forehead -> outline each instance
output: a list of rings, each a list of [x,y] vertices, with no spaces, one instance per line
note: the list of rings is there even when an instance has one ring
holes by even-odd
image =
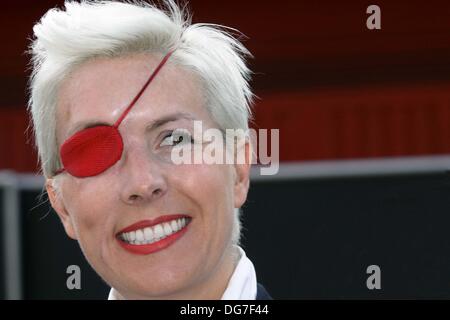
[[[78,123],[97,121],[113,124],[132,101],[162,59],[161,55],[139,54],[129,56],[117,58],[97,58],[89,61],[76,68],[62,83],[59,92],[57,106],[57,134],[59,142],[67,138]],[[204,100],[200,83],[193,73],[176,65],[166,63],[159,72],[136,103],[127,117],[133,117],[132,114],[140,114],[141,120],[154,120],[171,112],[181,112],[204,113]]]

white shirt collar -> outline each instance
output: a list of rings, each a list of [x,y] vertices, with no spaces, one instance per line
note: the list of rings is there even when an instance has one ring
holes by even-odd
[[[221,300],[255,300],[257,292],[257,285],[256,272],[253,264],[250,260],[246,255],[244,250],[240,247],[238,247],[240,258],[238,263],[230,279],[227,287],[222,296]],[[112,287],[109,293],[108,300],[118,300],[122,299],[119,293]]]
[[[257,292],[257,282],[255,269],[253,264],[250,260],[246,255],[244,250],[240,247],[238,247],[240,255],[239,261],[230,279],[227,287],[222,296],[221,300],[255,300]]]

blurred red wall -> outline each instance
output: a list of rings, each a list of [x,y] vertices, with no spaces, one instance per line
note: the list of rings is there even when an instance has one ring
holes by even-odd
[[[255,128],[280,128],[280,153],[282,161],[355,158],[450,153],[449,133],[450,119],[450,2],[432,0],[425,2],[400,0],[396,1],[376,1],[381,9],[382,30],[367,30],[366,25],[366,8],[373,2],[363,1],[292,1],[275,2],[230,0],[226,1],[191,0],[190,5],[194,14],[194,22],[207,22],[223,24],[238,29],[248,37],[244,42],[254,55],[250,65],[255,74],[252,83],[258,98],[255,108]],[[26,85],[29,72],[27,65],[29,57],[24,53],[31,37],[33,25],[48,8],[61,5],[62,1],[5,1],[0,16],[0,30],[4,45],[0,53],[0,169],[9,168],[20,171],[36,171],[36,156],[29,142],[31,134],[25,134],[29,119],[25,111],[27,98]]]

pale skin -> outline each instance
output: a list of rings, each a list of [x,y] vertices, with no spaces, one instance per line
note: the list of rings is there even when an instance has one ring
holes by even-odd
[[[231,241],[234,209],[242,206],[246,199],[249,186],[250,158],[250,144],[244,144],[247,160],[245,164],[223,165],[216,164],[176,165],[164,160],[168,151],[160,147],[162,133],[179,127],[190,128],[192,121],[179,115],[184,114],[194,119],[203,121],[203,125],[211,128],[217,126],[206,109],[200,83],[192,73],[172,64],[166,64],[119,127],[124,143],[122,158],[116,164],[96,177],[76,178],[67,173],[57,176],[60,196],[53,187],[52,178],[46,179],[46,187],[51,204],[60,218],[68,236],[78,241],[84,254],[97,273],[123,297],[129,299],[220,299],[236,266]],[[81,123],[95,121],[113,124],[142,86],[161,59],[160,55],[136,54],[131,56],[116,58],[101,58],[87,62],[79,67],[61,86],[58,97],[57,126],[58,147],[70,136],[77,131],[76,127]],[[189,214],[192,218],[188,231],[175,243],[163,250],[147,255],[136,255],[125,250],[119,245],[116,235],[118,231],[138,221],[163,215],[180,214]],[[174,114],[176,119],[148,129],[153,122]]]

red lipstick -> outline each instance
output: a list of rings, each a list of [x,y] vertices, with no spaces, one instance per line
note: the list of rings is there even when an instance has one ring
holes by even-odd
[[[129,226],[125,228],[118,232],[118,235],[122,233],[130,232],[133,231],[147,227],[151,227],[158,224],[165,222],[182,218],[189,218],[191,217],[186,215],[180,214],[176,214],[178,215],[168,215],[160,216],[154,219],[148,219],[140,221]]]
[[[178,215],[169,215],[161,216],[155,219],[143,220],[133,224],[123,229],[117,233],[116,238],[121,246],[123,248],[131,253],[136,254],[144,255],[153,253],[159,251],[168,247],[175,242],[181,237],[183,236],[189,226],[191,220],[190,216],[180,214]],[[147,227],[151,227],[161,223],[179,219],[186,218],[186,225],[179,230],[160,240],[149,244],[140,244],[140,245],[128,243],[119,236],[123,233],[126,233],[137,230],[146,228]]]

